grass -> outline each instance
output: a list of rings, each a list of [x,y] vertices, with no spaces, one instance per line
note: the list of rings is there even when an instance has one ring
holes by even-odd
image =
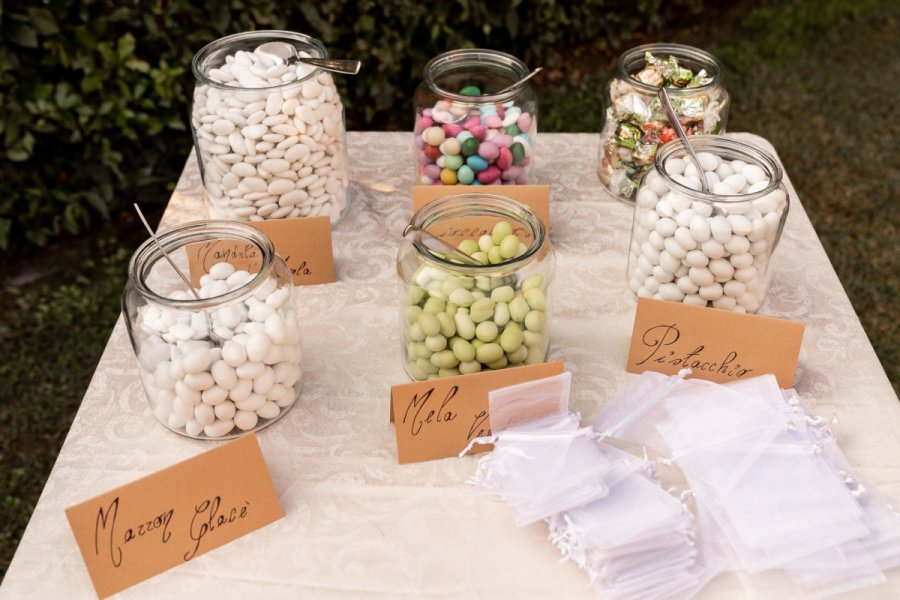
[[[750,2],[712,8],[701,24],[687,23],[660,39],[704,47],[723,59],[728,70],[726,85],[733,99],[729,130],[753,132],[770,140],[779,153],[895,389],[900,393],[900,282],[896,250],[900,224],[897,159],[898,120],[891,115],[900,90],[900,2],[865,0],[853,4],[836,0],[799,0],[764,4],[760,9]],[[13,359],[0,363],[0,424],[0,577],[4,575],[117,317],[128,258],[141,237],[132,218],[37,253],[45,260],[8,267],[5,286],[0,290],[0,345]],[[607,75],[612,71],[615,56],[593,56],[589,49],[574,49],[568,69],[547,72],[541,83],[541,131],[597,131]],[[17,275],[35,271],[48,273],[36,282]]]

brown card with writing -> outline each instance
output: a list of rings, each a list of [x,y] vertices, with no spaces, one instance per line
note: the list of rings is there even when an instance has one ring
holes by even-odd
[[[490,433],[488,394],[492,390],[533,380],[541,379],[563,373],[563,362],[552,362],[397,385],[391,387],[391,419],[396,427],[398,459],[400,464],[457,456],[473,439]],[[484,451],[488,447],[478,447],[475,451]]]
[[[281,518],[283,513],[255,434],[250,434],[177,464],[69,508],[66,513],[98,595],[106,597],[216,548]]]
[[[284,219],[276,219],[247,223],[263,232],[272,240],[277,254],[283,258],[292,272],[294,285],[311,285],[334,282],[335,278],[330,218],[325,216]],[[229,262],[237,268],[255,272],[259,269],[261,257],[257,248],[252,244],[244,244],[232,239],[214,240],[190,245],[187,249],[191,283],[198,287],[200,277],[209,272],[209,267],[218,262]]]
[[[626,370],[637,374],[649,370],[672,375],[685,368],[693,370],[691,376],[720,383],[726,383],[770,373],[775,375],[781,388],[790,388],[793,383],[804,327],[800,322],[656,300],[639,298]]]
[[[430,202],[436,199],[451,195],[469,193],[485,193],[506,196],[518,201],[530,207],[542,221],[549,235],[550,223],[550,196],[549,185],[494,185],[478,186],[464,185],[444,186],[414,185],[413,190],[413,212],[417,211]]]

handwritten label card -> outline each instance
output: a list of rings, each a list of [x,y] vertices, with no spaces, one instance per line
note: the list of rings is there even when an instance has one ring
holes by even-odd
[[[546,378],[563,372],[563,362],[552,362],[391,386],[391,420],[395,423],[399,464],[403,464],[457,456],[474,438],[490,434],[488,393],[492,390],[528,381]],[[488,446],[476,446],[474,452],[488,450]]]
[[[67,509],[66,513],[98,595],[106,597],[218,547],[281,518],[283,514],[255,434],[251,434]]]
[[[805,325],[799,322],[669,302],[639,298],[626,370],[637,374],[648,370],[672,375],[685,368],[693,370],[691,376],[719,383],[726,383],[770,373],[774,374],[782,388],[792,387]]]
[[[415,212],[436,199],[451,195],[467,193],[482,193],[506,196],[518,201],[530,207],[542,221],[549,235],[550,221],[550,196],[549,185],[492,185],[480,186],[462,185],[446,186],[414,185],[413,190],[413,211]]]
[[[292,272],[294,285],[311,285],[334,282],[335,278],[330,218],[323,216],[286,219],[276,219],[248,223],[267,235],[273,242],[277,254],[283,258]],[[198,287],[200,277],[208,272],[211,266],[219,262],[227,262],[239,269],[258,272],[261,262],[261,254],[255,245],[230,239],[222,239],[192,245],[187,248],[191,282]]]

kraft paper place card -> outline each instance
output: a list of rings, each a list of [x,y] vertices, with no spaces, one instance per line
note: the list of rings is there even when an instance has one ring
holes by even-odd
[[[97,593],[102,598],[113,594],[225,544],[281,518],[283,513],[255,434],[250,434],[177,464],[69,508],[66,513]]]
[[[775,375],[781,388],[792,387],[805,325],[800,322],[764,316],[743,314],[729,311],[656,300],[639,298],[626,370],[637,374],[648,370],[672,375],[685,368],[691,369],[691,376],[719,383],[726,383],[770,373]]]
[[[487,185],[483,186],[461,185],[445,186],[413,185],[413,212],[417,211],[430,202],[436,199],[451,195],[467,193],[485,193],[506,196],[518,201],[530,207],[542,221],[549,236],[550,222],[550,196],[549,185]]]
[[[391,419],[396,427],[398,462],[403,464],[456,456],[467,447],[472,439],[490,434],[490,423],[488,395],[491,390],[561,374],[564,369],[563,362],[550,362],[391,386]],[[476,446],[473,452],[489,450],[489,446]],[[548,407],[549,414],[556,407]]]
[[[294,285],[311,285],[334,282],[335,278],[330,218],[326,216],[270,220],[247,223],[263,232],[272,240],[277,254],[283,258],[292,272]],[[261,257],[255,245],[230,239],[193,244],[187,247],[190,276],[193,285],[198,287],[200,277],[208,272],[211,266],[219,262],[229,262],[237,268],[254,272],[259,269]]]

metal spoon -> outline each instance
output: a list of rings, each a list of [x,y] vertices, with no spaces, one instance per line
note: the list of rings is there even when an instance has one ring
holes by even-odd
[[[454,260],[461,263],[476,266],[483,266],[482,263],[461,251],[442,239],[411,223],[406,226],[403,233],[403,237],[415,241],[419,241],[429,249],[443,255],[449,260]]]
[[[710,191],[704,170],[700,162],[691,145],[688,137],[684,131],[677,117],[671,104],[665,87],[660,87],[658,94],[659,99],[671,125],[682,142],[689,156],[698,172],[698,176],[700,180],[701,190],[706,193]]]
[[[274,41],[262,44],[256,49],[281,61],[288,67],[302,62],[329,71],[344,74],[357,75],[361,67],[361,62],[357,60],[325,59],[300,56],[295,47],[285,42]]]
[[[187,289],[191,292],[196,300],[202,302],[202,299],[185,274],[175,263],[165,250],[143,214],[137,203],[134,203],[134,207],[140,219],[153,240],[157,248],[163,255],[170,265],[186,285]],[[207,329],[211,340],[216,344],[224,342],[218,335],[213,332],[213,326],[210,315],[206,311],[202,311],[207,322]]]
[[[516,89],[520,88],[522,86],[533,77],[543,70],[543,67],[538,67],[521,79],[514,83],[499,91],[491,95],[501,95]]]

